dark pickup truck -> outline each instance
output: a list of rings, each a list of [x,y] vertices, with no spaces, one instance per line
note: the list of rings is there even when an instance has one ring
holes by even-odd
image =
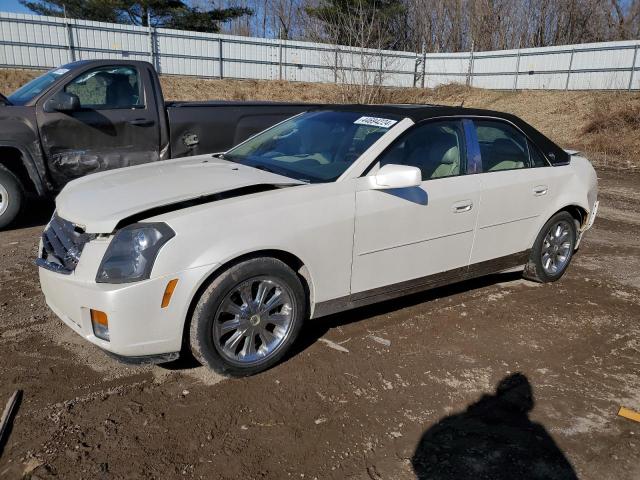
[[[140,61],[88,60],[71,63],[52,70],[31,81],[7,97],[0,95],[0,228],[7,226],[19,215],[27,195],[53,196],[70,180],[93,172],[185,156],[224,151],[254,134],[310,107],[306,104],[259,102],[165,102],[157,74],[151,64]]]

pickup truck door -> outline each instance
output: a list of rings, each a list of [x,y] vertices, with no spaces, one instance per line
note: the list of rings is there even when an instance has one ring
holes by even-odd
[[[356,213],[351,291],[354,297],[384,293],[437,283],[443,272],[448,272],[445,277],[455,280],[457,276],[464,277],[468,264],[473,242],[480,197],[480,183],[477,175],[466,175],[466,150],[462,122],[457,120],[438,120],[415,126],[398,139],[380,158],[379,165],[396,164],[415,166],[422,170],[422,186],[390,190],[372,190],[364,186],[356,191]]]
[[[118,64],[86,69],[59,89],[51,92],[37,102],[37,119],[44,153],[48,161],[52,178],[57,187],[61,188],[70,180],[94,172],[151,162],[160,159],[160,131],[158,113],[148,71],[140,70],[136,65]],[[47,101],[61,91],[78,96],[80,108],[64,111],[53,111],[45,106]]]

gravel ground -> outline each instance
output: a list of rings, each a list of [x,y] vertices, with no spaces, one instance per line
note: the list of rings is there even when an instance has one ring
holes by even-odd
[[[522,280],[517,274],[497,275],[310,322],[293,354],[283,364],[259,376],[238,380],[223,379],[195,365],[129,367],[114,361],[64,327],[47,308],[39,289],[33,260],[39,235],[52,209],[48,204],[36,205],[32,217],[13,230],[0,232],[0,407],[18,387],[25,391],[9,440],[0,453],[0,478],[86,478],[403,479],[513,478],[621,480],[640,478],[640,424],[617,416],[618,407],[640,408],[640,175],[601,172],[601,213],[564,278],[555,284],[541,285]]]

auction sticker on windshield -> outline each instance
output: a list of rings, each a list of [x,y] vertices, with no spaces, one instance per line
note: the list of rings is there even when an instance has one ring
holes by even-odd
[[[395,120],[388,119],[376,117],[362,116],[353,123],[355,124],[379,127],[385,128],[389,128],[398,122]]]

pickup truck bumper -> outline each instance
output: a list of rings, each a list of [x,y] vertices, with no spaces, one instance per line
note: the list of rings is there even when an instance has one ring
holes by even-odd
[[[181,349],[185,322],[191,301],[210,267],[195,268],[172,275],[134,283],[114,285],[91,282],[77,278],[73,275],[64,275],[39,267],[39,274],[41,287],[49,307],[66,325],[87,340],[124,361],[131,363],[156,363],[175,359]],[[97,337],[91,319],[91,309],[107,313],[109,340]],[[168,305],[164,309],[161,305],[167,284],[174,279],[179,280]]]

